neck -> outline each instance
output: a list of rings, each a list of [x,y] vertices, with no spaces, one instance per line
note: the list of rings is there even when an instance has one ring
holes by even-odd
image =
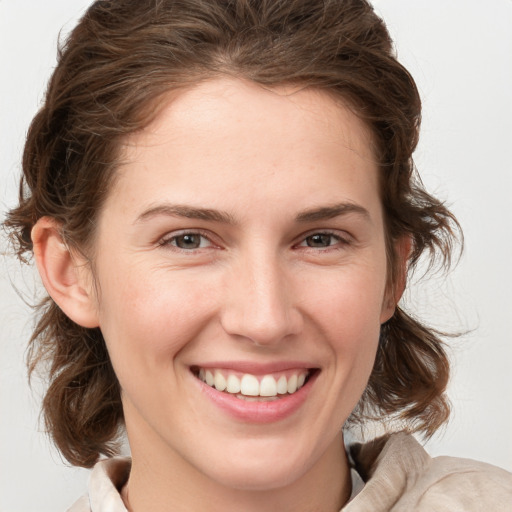
[[[341,432],[311,468],[307,469],[298,479],[283,486],[258,490],[234,488],[222,482],[217,481],[202,473],[167,446],[160,446],[143,437],[145,442],[137,442],[140,437],[133,438],[128,430],[132,452],[132,467],[129,480],[122,492],[122,497],[129,512],[138,512],[149,510],[153,512],[182,511],[192,512],[202,510],[213,512],[223,512],[227,510],[242,510],[246,512],[304,512],[314,510],[321,510],[327,512],[338,512],[347,501],[351,492],[350,472],[346,456]]]

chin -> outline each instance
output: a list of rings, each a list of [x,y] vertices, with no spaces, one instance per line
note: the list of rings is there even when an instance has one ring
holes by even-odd
[[[308,468],[287,463],[281,464],[274,461],[266,463],[263,461],[258,461],[254,464],[233,464],[229,467],[221,468],[208,476],[224,486],[234,489],[246,491],[269,491],[286,487],[299,479]]]
[[[224,451],[221,456],[212,454],[208,457],[204,457],[202,461],[205,474],[211,479],[229,488],[247,491],[257,491],[272,490],[286,487],[298,480],[314,466],[317,458],[313,453],[306,453],[302,450],[295,450],[286,443],[279,445],[272,443],[251,442],[248,447],[242,445],[246,443],[231,444],[232,449]],[[304,443],[297,443],[298,447]]]

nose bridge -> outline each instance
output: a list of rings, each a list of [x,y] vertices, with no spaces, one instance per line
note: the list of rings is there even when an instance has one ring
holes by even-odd
[[[244,337],[259,345],[275,343],[292,334],[297,334],[300,329],[301,320],[299,312],[295,309],[290,285],[288,273],[277,251],[268,247],[257,247],[246,252],[236,265],[227,285],[226,291],[228,295],[222,321],[225,329],[230,334]]]

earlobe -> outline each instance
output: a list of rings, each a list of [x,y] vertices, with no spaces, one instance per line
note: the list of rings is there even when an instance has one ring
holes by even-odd
[[[31,233],[35,260],[40,276],[47,291],[54,301],[71,320],[84,327],[90,328],[99,327],[96,303],[89,267],[85,261],[79,261],[78,257],[72,253],[62,238],[59,222],[49,217],[42,217],[34,226]]]
[[[395,265],[395,269],[392,281],[386,294],[383,305],[381,317],[381,323],[384,323],[390,319],[393,315],[397,305],[403,294],[407,281],[408,263],[412,245],[412,240],[410,236],[404,236],[395,244],[395,254],[396,260]]]

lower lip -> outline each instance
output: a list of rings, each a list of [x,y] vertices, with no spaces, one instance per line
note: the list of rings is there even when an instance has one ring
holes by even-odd
[[[233,395],[225,392],[221,392],[194,377],[199,385],[202,392],[219,408],[231,416],[239,420],[250,423],[270,423],[282,420],[290,416],[303,405],[317,376],[316,371],[308,380],[304,386],[294,393],[289,395],[285,395],[278,399],[273,401],[252,402],[237,398]]]

